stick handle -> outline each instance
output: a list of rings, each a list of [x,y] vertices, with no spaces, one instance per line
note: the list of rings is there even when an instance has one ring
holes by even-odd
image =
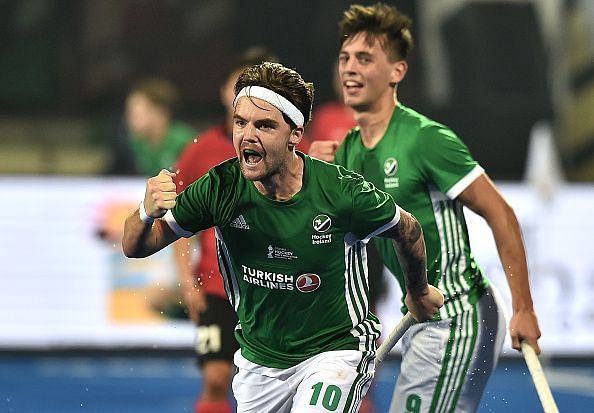
[[[521,350],[527,365],[544,411],[544,413],[559,413],[558,409],[545,376],[539,359],[534,350],[528,343],[521,341]]]
[[[390,351],[395,345],[407,330],[411,326],[416,323],[410,312],[404,316],[396,326],[390,333],[386,340],[384,340],[376,352],[376,363],[378,364],[382,362]]]

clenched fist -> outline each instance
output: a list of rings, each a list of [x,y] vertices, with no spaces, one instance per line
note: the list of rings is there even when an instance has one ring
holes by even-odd
[[[430,320],[437,314],[439,310],[444,304],[444,297],[440,290],[432,285],[428,285],[428,288],[420,294],[414,295],[408,292],[405,299],[405,303],[413,317],[418,322],[422,322]]]
[[[158,175],[148,179],[144,199],[144,206],[146,214],[150,217],[155,218],[159,218],[165,215],[167,211],[173,208],[176,203],[176,186],[173,180],[176,174],[163,168]]]
[[[308,151],[308,154],[313,157],[323,160],[327,162],[333,162],[334,160],[335,154],[339,145],[339,141],[321,140],[313,141]]]

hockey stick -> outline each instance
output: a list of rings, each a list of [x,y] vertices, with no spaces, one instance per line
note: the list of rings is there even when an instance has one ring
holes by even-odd
[[[544,411],[544,413],[559,413],[558,409],[543,371],[540,361],[533,348],[527,342],[521,341],[521,350],[527,365]]]
[[[411,326],[417,322],[415,320],[410,313],[407,313],[394,328],[390,333],[386,340],[382,342],[382,343],[376,352],[376,363],[378,364],[382,362],[390,351],[404,334],[410,326]]]

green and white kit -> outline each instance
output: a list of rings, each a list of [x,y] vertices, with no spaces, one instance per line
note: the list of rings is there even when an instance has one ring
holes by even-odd
[[[398,103],[385,133],[375,147],[367,148],[363,145],[359,128],[352,129],[338,149],[335,162],[351,170],[357,171],[379,188],[388,192],[403,209],[413,214],[422,225],[427,253],[428,280],[442,291],[446,302],[433,321],[411,327],[402,340],[403,360],[390,411],[399,412],[473,412],[477,409],[487,379],[496,366],[505,335],[505,322],[502,305],[497,293],[473,258],[462,203],[456,199],[472,182],[484,173],[483,168],[473,159],[464,143],[448,128]],[[386,266],[396,277],[405,296],[404,279],[392,246],[386,239],[378,238],[374,241]]]
[[[386,133],[374,148],[368,149],[362,144],[359,128],[352,129],[336,153],[335,163],[360,173],[377,187],[389,193],[400,206],[414,215],[423,227],[427,254],[428,280],[443,292],[446,303],[438,315],[443,319],[462,312],[477,301],[489,283],[471,255],[468,233],[461,203],[454,199],[484,171],[471,156],[467,148],[451,130],[400,104],[395,110]],[[404,293],[404,278],[389,240],[378,238],[376,244],[386,266],[397,278]]]
[[[212,225],[216,228],[219,263],[228,296],[239,318],[236,334],[244,358],[261,366],[284,369],[294,366],[322,352],[337,350],[357,350],[362,352],[361,372],[370,361],[382,328],[377,318],[369,310],[369,296],[365,244],[368,239],[395,225],[399,219],[399,209],[389,195],[365,181],[360,175],[299,153],[304,161],[303,187],[293,198],[284,202],[274,201],[262,195],[251,182],[243,178],[237,158],[227,161],[212,169],[178,196],[176,205],[165,217],[172,229],[181,236],[189,236]]]

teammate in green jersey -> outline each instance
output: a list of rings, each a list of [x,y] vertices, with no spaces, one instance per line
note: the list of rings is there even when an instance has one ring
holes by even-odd
[[[486,383],[497,362],[505,334],[503,311],[496,292],[472,257],[462,206],[466,206],[486,220],[492,230],[512,295],[513,312],[510,327],[513,348],[520,350],[520,341],[524,340],[540,352],[537,340],[540,334],[530,291],[525,253],[520,228],[513,210],[502,197],[484,171],[471,156],[467,148],[450,129],[408,108],[396,99],[397,86],[405,77],[407,70],[406,57],[413,44],[410,19],[391,6],[379,3],[369,7],[355,5],[346,10],[340,25],[339,73],[341,78],[345,103],[354,109],[357,127],[353,128],[336,152],[335,163],[360,173],[378,187],[391,194],[399,205],[416,215],[423,228],[427,251],[429,281],[440,288],[445,296],[445,304],[433,322],[411,328],[403,338],[403,360],[390,412],[472,412],[477,409]],[[394,273],[403,288],[404,281],[397,257],[382,238],[375,241],[386,266]],[[333,143],[320,141],[312,144],[309,155],[330,161],[335,157]]]
[[[217,166],[176,196],[172,173],[164,170],[157,176],[149,179],[143,203],[126,221],[122,248],[128,257],[144,257],[156,252],[182,236],[189,236],[205,228],[215,227],[220,268],[229,299],[239,316],[235,334],[241,347],[233,359],[239,369],[232,382],[239,412],[355,412],[373,377],[375,342],[381,331],[379,321],[369,310],[365,244],[369,238],[378,235],[392,239],[403,269],[407,291],[407,304],[417,321],[431,320],[443,303],[443,295],[427,282],[424,242],[420,225],[411,215],[397,206],[389,195],[377,189],[359,175],[343,168],[313,159],[295,150],[309,121],[313,96],[313,85],[305,82],[298,73],[279,64],[266,62],[243,70],[236,84],[233,141],[238,156]]]

